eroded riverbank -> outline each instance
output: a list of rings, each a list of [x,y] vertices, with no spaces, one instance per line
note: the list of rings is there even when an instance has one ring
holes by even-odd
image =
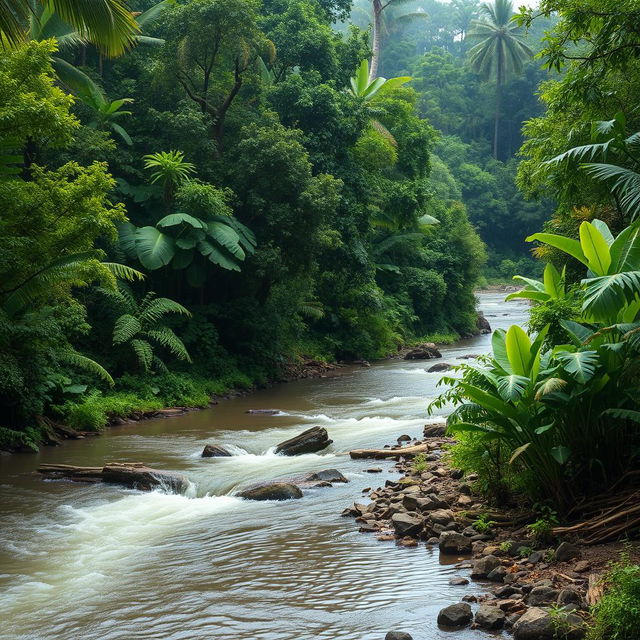
[[[352,522],[340,517],[342,508],[362,495],[362,489],[399,476],[391,472],[392,462],[350,461],[347,450],[384,445],[403,433],[419,437],[425,423],[425,407],[441,374],[424,371],[430,363],[391,360],[366,368],[356,368],[339,377],[297,381],[226,401],[213,408],[169,420],[152,420],[110,429],[102,438],[69,442],[62,448],[48,448],[36,455],[2,457],[2,565],[0,605],[8,622],[3,632],[11,639],[36,639],[213,638],[229,635],[242,640],[381,639],[392,628],[424,629],[415,640],[451,637],[434,626],[438,610],[461,596],[448,582],[457,569],[441,564],[438,550],[401,548],[360,535]],[[112,487],[43,481],[31,472],[41,463],[100,465],[108,460],[141,461],[154,467],[184,472],[192,483],[190,497],[129,491]],[[304,499],[283,503],[243,501],[232,494],[248,484],[331,467],[337,468],[351,481],[345,485],[307,490]],[[275,444],[314,424],[324,426],[335,443],[323,453],[286,458],[269,451]],[[526,306],[502,303],[503,293],[482,296],[482,308],[494,328],[525,320]],[[443,349],[443,361],[453,363],[464,354],[487,352],[491,337],[480,336]],[[203,445],[212,441],[235,448],[231,458],[201,459]],[[247,409],[278,407],[279,415],[247,415]],[[384,468],[374,477],[363,471],[371,465]],[[482,636],[469,630],[467,638]]]

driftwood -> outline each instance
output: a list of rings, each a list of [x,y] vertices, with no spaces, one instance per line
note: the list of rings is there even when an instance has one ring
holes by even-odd
[[[377,459],[390,458],[401,456],[406,457],[413,457],[416,455],[423,453],[428,453],[429,449],[428,444],[420,444],[411,446],[392,449],[364,449],[352,450],[349,455],[352,459],[369,458]]]
[[[124,486],[130,488],[146,491],[150,491],[156,488],[164,488],[176,493],[181,493],[187,488],[188,480],[184,475],[178,473],[153,469],[141,463],[123,463],[111,462],[102,467],[85,467],[69,465],[49,464],[43,464],[38,468],[38,472],[44,475],[57,478],[65,478],[78,482],[102,482]]]

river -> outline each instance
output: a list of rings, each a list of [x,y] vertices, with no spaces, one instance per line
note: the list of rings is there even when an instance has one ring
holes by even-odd
[[[416,640],[431,640],[452,637],[434,625],[438,610],[478,587],[449,587],[449,578],[459,573],[450,559],[440,559],[437,549],[397,547],[393,542],[378,542],[373,535],[359,533],[353,519],[339,517],[342,510],[363,496],[362,490],[398,477],[389,461],[350,460],[347,452],[352,448],[382,446],[404,433],[419,437],[427,420],[425,409],[441,374],[425,372],[432,362],[387,360],[366,368],[345,369],[339,376],[283,384],[173,419],[152,420],[107,430],[102,436],[75,441],[31,455],[0,456],[0,585],[1,637],[7,640],[222,640],[382,640],[389,629],[409,631]],[[135,492],[109,486],[46,481],[33,472],[41,462],[96,466],[112,461],[143,461],[151,467],[183,471],[192,483],[188,496]],[[233,492],[249,483],[337,467],[351,482],[307,491],[303,499],[286,502],[251,502],[234,497]],[[335,443],[323,453],[294,457],[276,456],[270,447],[313,425],[324,426]],[[480,306],[494,328],[525,322],[526,305],[503,302],[504,293],[487,293],[480,296]],[[457,363],[461,355],[490,351],[490,336],[479,336],[442,349],[444,362]],[[204,459],[199,456],[207,441],[236,447],[234,457]],[[247,414],[247,409],[276,408],[281,412],[273,416]],[[383,473],[369,474],[362,470],[372,466],[383,467]],[[484,637],[469,631],[455,638]]]

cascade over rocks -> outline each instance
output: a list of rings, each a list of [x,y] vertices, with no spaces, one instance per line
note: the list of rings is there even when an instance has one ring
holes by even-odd
[[[243,490],[237,494],[241,498],[260,501],[270,500],[279,501],[302,498],[303,494],[300,488],[294,484],[283,482],[273,482],[253,486]]]
[[[324,449],[334,442],[328,438],[328,434],[326,429],[319,426],[315,426],[303,432],[292,438],[277,444],[275,452],[290,456],[316,452]]]

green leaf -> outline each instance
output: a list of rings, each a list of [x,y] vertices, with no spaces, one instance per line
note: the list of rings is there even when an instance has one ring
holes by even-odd
[[[579,242],[576,240],[555,234],[545,233],[536,233],[526,238],[527,242],[537,241],[547,244],[564,252],[570,255],[588,267],[588,261]]]
[[[497,388],[503,400],[510,402],[515,403],[523,397],[527,390],[527,388],[530,383],[530,379],[521,375],[510,374],[512,375],[498,377],[497,382]]]
[[[135,235],[135,245],[138,258],[143,266],[150,270],[155,270],[160,268],[169,264],[173,258],[176,250],[173,238],[163,233],[154,227],[146,226],[137,229]]]
[[[585,384],[592,378],[595,373],[598,362],[598,355],[596,351],[579,351],[575,352],[561,351],[555,354],[555,359],[562,364],[564,370],[580,383]]]
[[[556,446],[552,448],[551,447],[550,452],[552,456],[560,465],[564,465],[568,459],[571,453],[571,451],[568,447],[564,446]]]
[[[164,217],[156,223],[156,226],[162,228],[176,226],[182,224],[186,224],[194,228],[205,230],[207,229],[207,223],[200,219],[185,213],[177,213],[170,214]]]
[[[113,344],[122,344],[130,340],[141,331],[142,327],[138,319],[129,314],[124,314],[115,321],[113,332]]]
[[[239,235],[232,227],[225,223],[213,221],[208,223],[208,230],[209,236],[221,245],[234,256],[237,260],[244,260],[245,254],[239,243]]]
[[[522,376],[528,376],[531,362],[531,342],[525,331],[520,327],[516,325],[512,325],[507,332],[506,337],[506,344],[507,356],[511,365],[514,374]]]
[[[492,335],[492,347],[494,359],[497,363],[505,372],[509,374],[513,373],[512,367],[507,355],[506,340],[506,332],[502,329],[496,329]]]
[[[640,270],[640,221],[625,228],[616,238],[610,248],[613,272],[633,271]]]
[[[546,291],[551,299],[558,299],[564,297],[564,285],[562,276],[551,262],[550,262],[545,266],[543,280],[544,278],[544,287]]]
[[[578,346],[582,344],[593,335],[593,331],[581,324],[570,320],[561,320],[560,323],[563,328],[568,332]]]
[[[509,464],[511,464],[530,447],[532,443],[530,442],[529,442],[521,446],[516,449],[515,450],[509,460]]]
[[[585,221],[580,226],[579,233],[581,246],[588,263],[588,268],[599,277],[607,274],[611,261],[610,251],[607,242],[600,231],[592,224]]]

